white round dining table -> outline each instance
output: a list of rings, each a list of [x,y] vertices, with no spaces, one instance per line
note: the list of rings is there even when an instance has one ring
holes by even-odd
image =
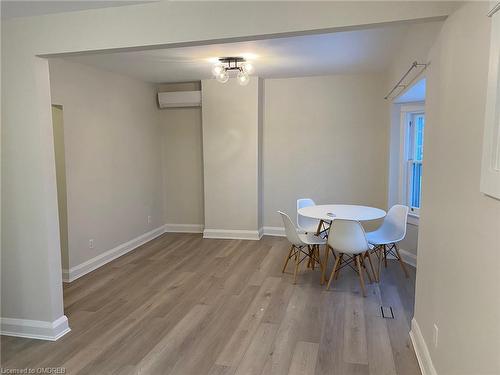
[[[381,209],[373,207],[358,205],[336,204],[330,204],[328,205],[318,205],[305,207],[298,209],[298,214],[305,217],[326,221],[331,221],[335,219],[342,219],[362,221],[368,221],[382,218],[386,216],[386,212]]]

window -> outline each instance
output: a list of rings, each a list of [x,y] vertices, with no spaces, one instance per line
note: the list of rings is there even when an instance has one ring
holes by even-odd
[[[406,195],[406,203],[410,208],[410,212],[418,216],[421,203],[422,169],[423,153],[423,146],[425,119],[425,114],[422,112],[409,112],[407,116],[408,120],[407,122],[406,161],[406,181],[405,185]]]
[[[419,226],[419,213],[422,202],[422,178],[424,154],[425,112],[426,77],[422,77],[397,98],[393,102],[391,110],[391,123],[388,200],[389,205],[400,204],[408,206],[410,210],[407,223]]]
[[[397,134],[397,138],[392,138],[391,153],[391,158],[394,162],[390,161],[393,169],[390,173],[389,201],[393,204],[399,203],[408,206],[410,210],[410,215],[407,222],[414,225],[419,225],[419,213],[422,202],[422,179],[424,152],[425,116],[424,101],[418,102],[395,104],[393,115],[395,116],[399,115],[399,122],[393,117],[392,137]]]

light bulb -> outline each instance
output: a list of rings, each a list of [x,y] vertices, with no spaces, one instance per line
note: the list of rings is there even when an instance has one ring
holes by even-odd
[[[247,73],[243,71],[240,71],[237,76],[238,83],[243,86],[247,85],[249,82],[249,77]]]
[[[216,76],[220,75],[224,70],[224,66],[220,63],[219,63],[215,65],[212,70],[213,75]]]
[[[243,62],[241,65],[242,70],[246,73],[249,74],[251,74],[252,73],[254,69],[252,64],[248,62]]]
[[[225,83],[229,80],[229,76],[226,70],[223,70],[220,74],[216,76],[217,81],[222,82],[220,83]]]

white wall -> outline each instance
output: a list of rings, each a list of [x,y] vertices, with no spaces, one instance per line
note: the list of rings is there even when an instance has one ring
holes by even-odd
[[[270,79],[265,82],[265,112],[263,144],[264,226],[279,227],[283,225],[276,210],[284,210],[293,218],[296,211],[296,198],[312,197],[317,204],[336,203],[362,204],[386,208],[388,148],[388,125],[389,117],[383,91],[384,75],[339,75],[285,79]]]
[[[416,295],[415,320],[420,328],[438,374],[444,375],[477,374],[500,374],[500,325],[498,319],[500,315],[500,274],[497,269],[500,262],[500,201],[483,195],[479,190],[481,165],[491,19],[486,16],[488,8],[486,3],[467,3],[446,21],[429,58],[432,62],[427,73],[427,82],[425,148],[425,167],[423,171],[423,195],[420,224]],[[438,347],[433,344],[433,324],[439,326]]]
[[[416,260],[417,251],[418,247],[418,225],[407,223],[407,229],[405,238],[398,244],[401,249],[413,255],[413,260]]]
[[[413,62],[424,63],[428,62],[428,54],[436,39],[443,25],[443,20],[440,21],[412,24],[406,33],[404,40],[392,62],[388,71],[385,91],[384,96],[390,91],[403,75],[410,67]],[[415,75],[413,72],[408,77],[414,79]],[[395,94],[399,93],[400,89],[396,89]]]
[[[245,86],[240,86],[233,77],[224,85],[213,79],[202,80],[202,106],[205,216],[205,235],[210,231],[228,231],[235,230],[252,231],[254,235],[258,236],[259,224],[259,165],[260,139],[259,130],[261,81],[256,77],[251,77],[249,83]]]
[[[202,133],[201,107],[192,108],[176,108],[159,110],[160,121],[162,134],[162,158],[164,213],[164,220],[165,224],[188,225],[197,225],[202,228],[204,221],[203,178]],[[198,83],[174,84],[157,85],[158,92],[200,90],[202,86]]]
[[[156,92],[154,86],[130,78],[59,59],[52,59],[50,63],[51,94],[53,104],[63,105],[66,158],[66,169],[68,218],[69,268],[78,265],[132,239],[163,225],[162,207],[161,150],[161,136],[156,103]],[[89,249],[89,239],[94,239],[94,249]],[[152,220],[148,224],[148,215]]]
[[[410,27],[398,52],[387,73],[387,80],[385,84],[385,94],[387,94],[409,68],[414,61],[421,63],[428,63],[428,54],[430,49],[435,42],[443,24],[442,20],[434,22],[421,24],[415,24]],[[388,206],[405,203],[399,198],[400,182],[400,157],[401,135],[401,104],[392,104],[390,108],[390,135],[389,156],[388,195]],[[407,224],[407,236],[400,244],[401,248],[415,255],[417,254],[418,238],[418,220],[414,220]],[[408,77],[404,83],[415,82],[417,77],[420,78],[425,76],[425,71],[419,75],[413,72]],[[399,89],[394,93],[399,94]],[[389,104],[393,101],[389,99]]]
[[[29,319],[51,322],[63,316],[60,252],[54,153],[50,104],[50,90],[47,60],[36,56],[45,54],[171,44],[253,36],[290,33],[323,29],[334,29],[404,20],[447,16],[457,5],[449,3],[391,2],[387,3],[367,2],[361,7],[356,2],[276,3],[197,3],[161,1],[139,5],[15,19],[2,22],[2,54],[2,190],[2,317]],[[24,235],[27,227],[31,236]]]

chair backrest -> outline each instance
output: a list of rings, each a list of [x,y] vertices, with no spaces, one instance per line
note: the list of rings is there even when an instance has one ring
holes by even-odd
[[[316,205],[314,201],[312,199],[308,198],[299,198],[301,199],[297,199],[297,226],[302,229],[306,229],[309,230],[312,228],[317,227],[318,223],[318,220],[317,220],[299,215],[298,212],[299,209],[305,207],[314,206]]]
[[[330,227],[328,239],[328,245],[332,247],[335,250],[343,253],[354,254],[360,254],[370,249],[364,229],[358,221],[341,219],[335,219]]]
[[[407,222],[407,218],[409,210],[407,206],[398,204],[391,207],[388,212],[380,228],[378,229],[382,234],[384,238],[390,239],[391,242],[396,242],[400,241],[404,238],[406,234]]]
[[[295,226],[288,215],[282,211],[278,211],[278,212],[281,216],[284,224],[286,237],[287,237],[288,241],[297,246],[301,246],[302,242],[299,237]]]

